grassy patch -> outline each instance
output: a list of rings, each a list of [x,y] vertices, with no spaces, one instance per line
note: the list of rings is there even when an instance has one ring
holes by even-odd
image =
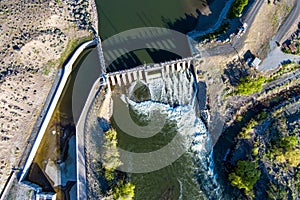
[[[257,78],[251,78],[248,76],[242,77],[239,83],[235,88],[235,90],[227,95],[228,96],[235,95],[239,95],[246,96],[257,92],[261,92],[262,91],[262,87],[265,82],[266,82],[266,78],[263,76],[261,76]]]
[[[60,57],[57,61],[57,65],[60,67],[62,67],[62,66],[65,61],[76,48],[81,44],[87,41],[92,40],[92,34],[89,34],[91,35],[81,38],[77,39],[73,39],[69,40],[69,41],[65,49],[62,53]]]
[[[50,68],[51,67],[47,66],[43,68],[43,74],[47,76],[48,76],[50,72]]]

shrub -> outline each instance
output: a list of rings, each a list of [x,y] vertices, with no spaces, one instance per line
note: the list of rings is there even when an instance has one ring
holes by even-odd
[[[239,17],[243,11],[246,5],[247,7],[248,3],[248,0],[235,0],[231,6],[231,7],[228,13],[228,17],[232,19],[232,18]]]
[[[275,160],[280,163],[286,163],[288,166],[293,167],[297,167],[300,163],[300,149],[298,148],[296,148],[299,142],[297,136],[289,136],[282,138],[280,141],[272,145],[269,155],[270,158]]]
[[[117,187],[116,187],[114,192],[113,195],[113,196],[115,200],[132,200],[134,196],[134,192],[135,186],[131,183],[129,183],[123,184],[123,182],[119,182]]]
[[[238,95],[242,95],[244,96],[252,94],[257,92],[261,92],[262,90],[262,86],[265,82],[266,81],[265,77],[261,76],[255,79],[252,79],[248,76],[242,77],[239,83],[236,87],[233,93],[231,94]]]

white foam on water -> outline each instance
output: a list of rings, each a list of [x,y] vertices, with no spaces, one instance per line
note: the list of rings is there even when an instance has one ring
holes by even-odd
[[[216,174],[214,174],[214,163],[212,157],[212,143],[211,138],[203,122],[197,116],[194,106],[196,88],[194,88],[194,78],[189,70],[183,70],[170,74],[166,74],[163,78],[151,80],[148,84],[151,96],[151,101],[136,103],[127,99],[127,101],[135,112],[144,116],[154,116],[150,114],[155,110],[159,110],[161,115],[166,117],[166,121],[172,122],[176,127],[177,133],[185,137],[183,144],[177,144],[179,145],[183,145],[194,155],[195,165],[197,166],[196,173],[200,177],[200,188],[206,195],[208,199],[221,199],[221,191],[216,179]],[[182,182],[178,180],[180,184],[180,195],[179,199],[182,199]]]

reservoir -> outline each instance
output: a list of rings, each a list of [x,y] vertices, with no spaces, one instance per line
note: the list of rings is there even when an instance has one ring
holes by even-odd
[[[98,11],[98,25],[99,29],[98,32],[101,38],[105,42],[109,38],[117,34],[127,31],[145,27],[154,27],[167,28],[185,34],[195,29],[202,31],[214,25],[218,21],[219,16],[227,1],[225,0],[162,0],[128,0],[124,1],[116,0],[96,0],[96,3]],[[139,49],[128,52],[117,59],[106,68],[108,72],[118,71],[117,70],[130,68],[148,63],[157,63],[182,58],[182,55],[177,55],[169,51],[165,51],[161,48],[153,48],[144,46]],[[147,38],[147,40],[151,40],[162,43],[157,46],[164,46],[165,42],[157,32],[153,37]],[[122,41],[114,41],[113,47],[116,47],[115,51],[120,51],[124,48],[117,48]],[[115,52],[106,52],[105,44],[103,48],[106,59],[109,60],[105,54],[108,53],[111,55]],[[184,48],[189,45],[179,45],[175,48]],[[190,54],[188,51],[185,56]]]

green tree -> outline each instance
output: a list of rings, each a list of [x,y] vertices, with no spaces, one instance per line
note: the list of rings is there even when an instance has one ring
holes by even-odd
[[[288,166],[295,167],[299,166],[300,162],[300,150],[297,146],[299,142],[297,136],[286,136],[288,137],[284,137],[278,142],[273,145],[272,146],[269,155],[271,159],[275,159],[277,162],[287,164]]]
[[[132,183],[128,183],[124,184],[123,183],[121,180],[118,184],[118,185],[115,189],[114,193],[113,194],[114,199],[117,200],[132,200],[134,196],[134,191],[135,187]]]
[[[102,163],[105,170],[105,178],[108,180],[113,180],[114,176],[114,172],[116,168],[120,165],[119,153],[117,147],[117,133],[115,130],[111,129],[106,132],[105,131],[104,138],[103,148],[102,157]]]
[[[235,171],[229,174],[229,179],[232,185],[237,187],[240,189],[244,189],[245,193],[250,196],[253,196],[253,188],[255,183],[259,180],[261,173],[261,172],[258,167],[258,162],[248,161],[239,160],[237,163],[237,167],[236,167]]]
[[[232,4],[228,14],[228,17],[231,18],[239,17],[240,13],[241,14],[245,7],[246,6],[248,5],[248,0],[235,0]]]

